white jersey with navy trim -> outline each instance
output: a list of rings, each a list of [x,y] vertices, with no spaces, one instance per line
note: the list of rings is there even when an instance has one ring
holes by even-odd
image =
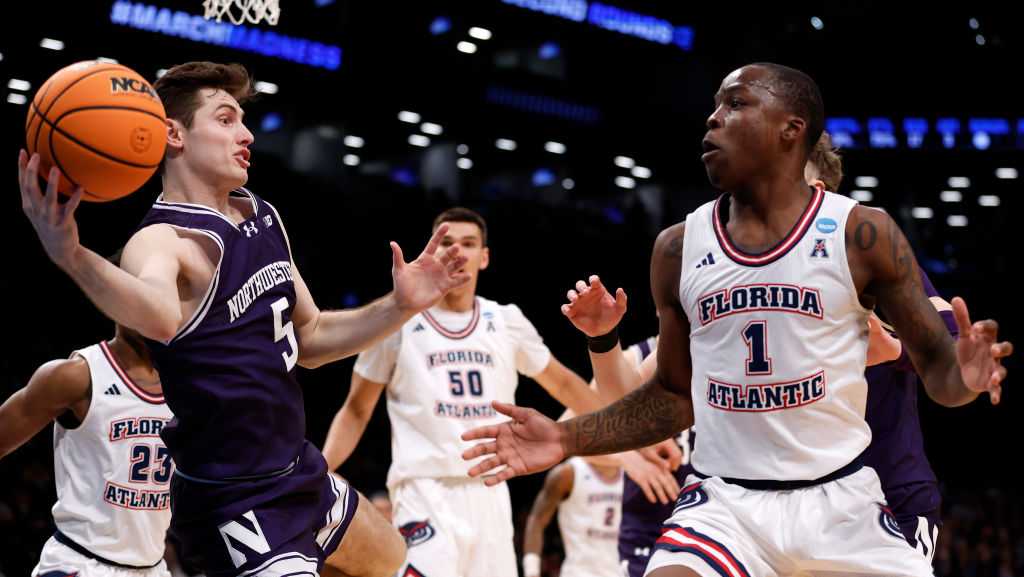
[[[772,251],[750,256],[733,245],[726,232],[722,214],[727,215],[727,195],[704,205],[686,218],[679,298],[690,324],[690,348],[695,422],[702,430],[693,454],[693,466],[705,475],[754,480],[810,480],[820,478],[854,461],[870,443],[870,430],[864,419],[867,390],[865,376],[868,311],[860,305],[847,260],[844,237],[848,215],[857,203],[845,197],[816,189],[795,228]]]
[[[613,482],[604,480],[595,469],[581,457],[572,457],[566,463],[572,467],[574,476],[572,492],[558,507],[558,521],[565,552],[565,557],[559,573],[561,577],[620,577],[618,544],[623,488],[623,477],[621,471]]]
[[[405,479],[453,477],[464,480],[471,463],[463,461],[460,454],[472,444],[461,440],[461,434],[473,428],[502,422],[506,418],[493,409],[491,401],[513,403],[519,372],[530,377],[544,370],[552,356],[533,326],[516,305],[503,305],[477,296],[472,311],[461,313],[443,310],[436,306],[413,317],[398,331],[358,357],[353,371],[369,380],[386,384],[387,406],[392,428],[392,463],[387,482],[391,490]]]
[[[165,536],[171,517],[169,487],[173,465],[160,436],[161,429],[173,416],[162,396],[147,393],[134,383],[116,361],[105,342],[74,352],[88,362],[91,380],[91,398],[86,416],[76,428],[66,428],[58,422],[54,424],[54,464],[57,501],[51,510],[57,529],[77,544],[95,555],[120,564],[141,567],[158,563],[163,557]]]

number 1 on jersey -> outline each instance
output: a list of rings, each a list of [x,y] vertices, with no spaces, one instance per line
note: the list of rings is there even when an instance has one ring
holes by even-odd
[[[772,360],[767,354],[767,323],[763,320],[749,322],[741,333],[748,348],[748,358],[746,362],[746,375],[768,375],[772,373]]]

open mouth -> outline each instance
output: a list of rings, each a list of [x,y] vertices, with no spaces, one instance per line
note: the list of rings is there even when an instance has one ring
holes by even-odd
[[[701,159],[705,160],[720,150],[719,146],[707,139],[702,140],[702,148],[704,152]]]

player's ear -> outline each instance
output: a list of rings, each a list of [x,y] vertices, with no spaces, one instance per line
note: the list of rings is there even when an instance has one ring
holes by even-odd
[[[782,131],[782,139],[789,144],[793,144],[804,138],[804,134],[806,133],[806,121],[798,116],[789,116]]]
[[[166,118],[167,136],[167,142],[168,152],[175,151],[180,151],[184,145],[183,138],[184,126],[178,120],[171,118]]]
[[[489,247],[484,246],[482,249],[480,270],[483,270],[487,268],[489,264]]]

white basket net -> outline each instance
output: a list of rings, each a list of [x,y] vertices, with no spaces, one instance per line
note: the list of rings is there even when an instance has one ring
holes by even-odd
[[[246,22],[256,24],[264,21],[271,25],[276,25],[280,14],[279,0],[203,0],[203,6],[205,11],[204,18],[209,19],[216,19],[219,23],[225,15],[234,24],[242,24]]]

